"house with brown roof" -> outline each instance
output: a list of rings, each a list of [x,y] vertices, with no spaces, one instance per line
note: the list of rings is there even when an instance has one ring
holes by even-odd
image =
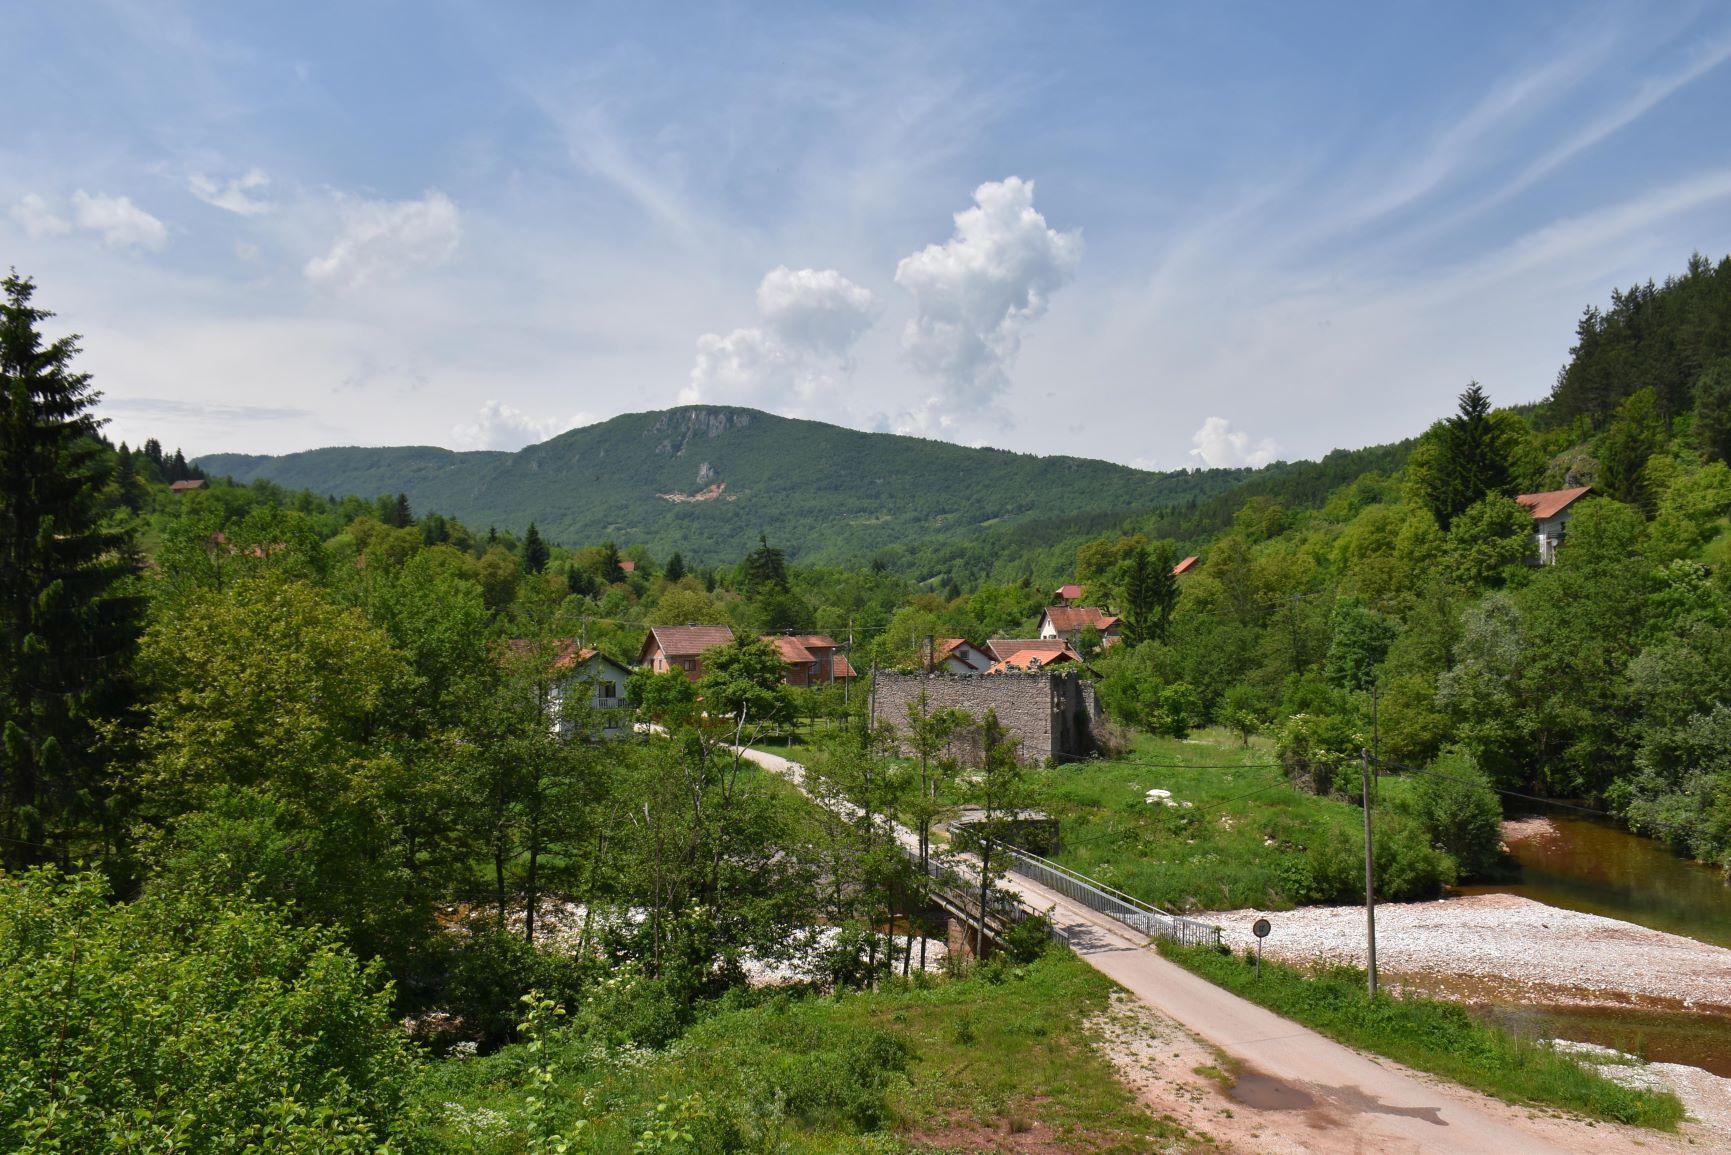
[[[1096,607],[1052,606],[1043,611],[1038,632],[1041,639],[1061,639],[1075,648],[1084,630],[1091,627],[1100,635],[1102,648],[1112,645],[1121,639],[1120,618]]]
[[[731,627],[711,625],[652,626],[639,652],[637,664],[656,673],[664,673],[670,670],[681,670],[693,683],[701,678],[704,671],[702,656],[708,650],[730,644],[734,637]]]
[[[1191,555],[1178,562],[1171,571],[1173,576],[1181,576],[1191,572],[1199,566],[1199,556]]]
[[[935,671],[957,674],[976,674],[986,672],[994,660],[983,650],[962,638],[935,638],[931,660],[931,668]]]
[[[203,479],[188,479],[172,482],[169,487],[171,493],[177,494],[206,488],[207,482]]]
[[[1054,593],[1055,602],[1067,605],[1072,605],[1083,597],[1083,587],[1075,583],[1066,583],[1058,588]]]
[[[828,635],[808,634],[804,635],[764,635],[762,639],[776,649],[787,669],[784,680],[788,686],[805,687],[828,684],[854,678],[856,673],[837,642]]]
[[[1553,564],[1556,559],[1556,550],[1565,541],[1567,524],[1572,517],[1575,505],[1591,491],[1591,486],[1580,486],[1561,490],[1519,495],[1514,500],[1529,510],[1534,522],[1534,535],[1540,564]]]

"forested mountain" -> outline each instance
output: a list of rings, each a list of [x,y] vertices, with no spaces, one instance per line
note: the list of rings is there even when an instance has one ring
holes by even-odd
[[[947,556],[968,542],[1036,526],[1034,545],[1080,540],[1149,510],[1182,509],[1217,496],[1252,474],[1247,470],[1152,473],[1102,461],[1060,456],[1047,457],[848,429],[741,408],[702,406],[620,416],[512,453],[459,453],[430,447],[332,448],[276,457],[218,454],[199,459],[200,468],[244,482],[260,479],[339,496],[405,493],[416,509],[438,509],[472,524],[517,528],[533,521],[555,542],[574,544],[611,538],[704,561],[737,559],[764,533],[804,562],[862,561],[885,552],[908,555],[935,544]]]

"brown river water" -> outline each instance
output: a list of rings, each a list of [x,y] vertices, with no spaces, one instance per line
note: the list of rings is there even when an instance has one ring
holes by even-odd
[[[1605,916],[1731,948],[1731,886],[1722,872],[1677,857],[1660,843],[1632,834],[1614,824],[1585,817],[1549,815],[1549,828],[1511,838],[1508,846],[1521,867],[1520,877],[1506,884],[1460,888],[1465,894],[1510,893],[1558,907]],[[1685,1063],[1731,1077],[1731,1017],[1688,1010],[1564,1007],[1527,1004],[1483,1007],[1482,1014],[1521,1034],[1599,1043],[1655,1061]]]

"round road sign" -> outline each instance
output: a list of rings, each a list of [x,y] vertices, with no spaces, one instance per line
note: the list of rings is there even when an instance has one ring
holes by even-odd
[[[1265,918],[1260,918],[1255,921],[1252,928],[1255,936],[1260,939],[1268,936],[1271,929],[1271,923]]]

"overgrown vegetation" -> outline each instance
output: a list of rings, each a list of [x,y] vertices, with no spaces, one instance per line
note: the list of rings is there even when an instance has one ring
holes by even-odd
[[[1026,965],[994,964],[959,979],[927,978],[833,999],[797,993],[738,995],[718,1003],[673,1046],[648,1053],[610,1034],[608,1000],[624,998],[614,986],[568,1018],[544,1014],[533,1040],[485,1058],[449,1061],[433,1071],[423,1091],[438,1147],[453,1151],[518,1152],[558,1135],[593,1151],[630,1151],[655,1142],[697,1152],[779,1149],[806,1152],[876,1151],[897,1138],[932,1147],[977,1147],[1037,1131],[1037,1139],[1081,1151],[1173,1151],[1191,1146],[1176,1123],[1151,1117],[1116,1080],[1109,1063],[1083,1042],[1082,1023],[1106,1004],[1112,985],[1069,955],[1055,952]],[[519,1088],[542,1081],[548,1090],[533,1112],[524,1111]]]
[[[1513,1102],[1565,1108],[1597,1118],[1670,1131],[1683,1119],[1683,1107],[1674,1095],[1625,1088],[1545,1046],[1475,1021],[1462,1006],[1380,992],[1374,1001],[1366,997],[1364,971],[1344,966],[1327,967],[1311,973],[1264,959],[1258,972],[1250,955],[1236,957],[1213,949],[1161,943],[1161,954],[1229,990],[1351,1046],[1358,1047]]]

